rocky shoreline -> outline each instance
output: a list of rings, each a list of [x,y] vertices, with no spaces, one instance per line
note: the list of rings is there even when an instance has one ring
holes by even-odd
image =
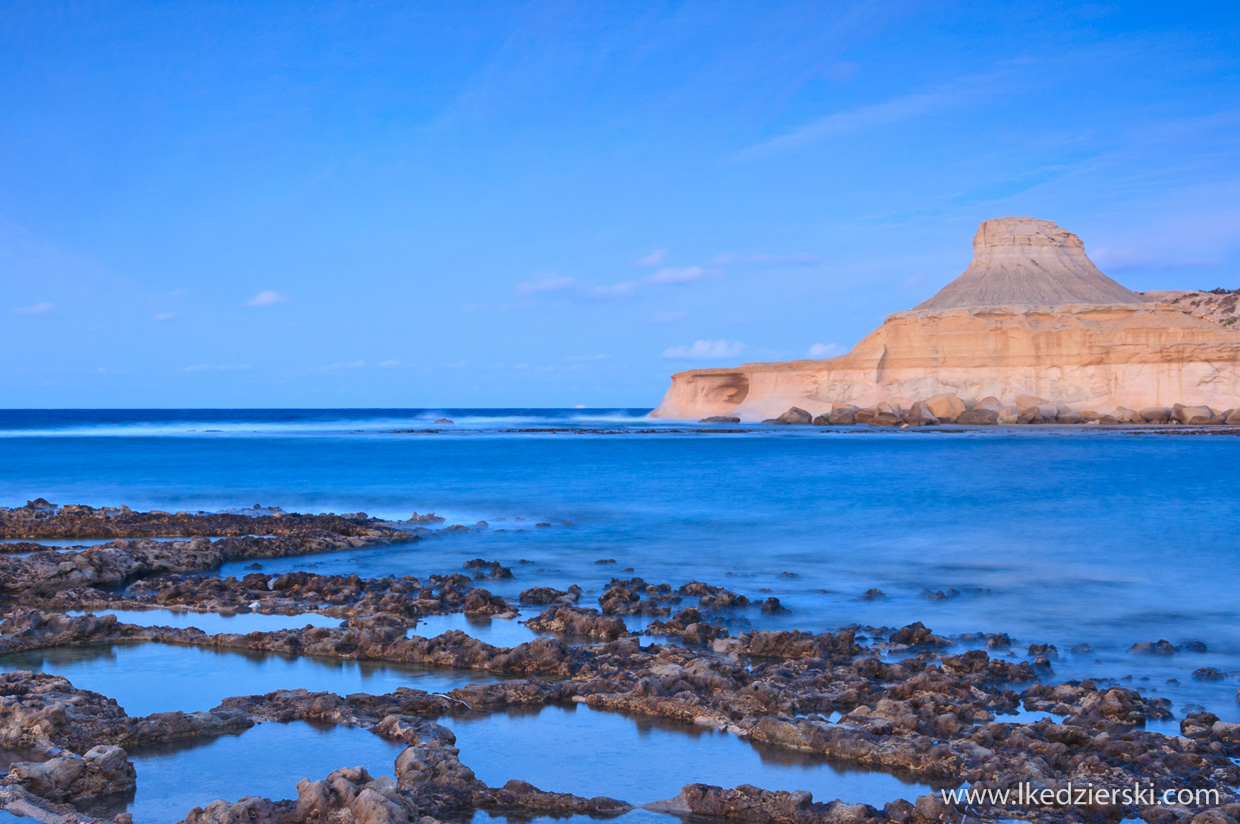
[[[751,603],[775,612],[783,606],[697,580],[679,585],[615,578],[598,597],[598,609],[583,607],[581,588],[528,587],[511,603],[479,585],[512,576],[512,569],[478,558],[461,571],[379,579],[297,572],[274,576],[255,571],[239,579],[194,576],[232,560],[305,554],[418,539],[426,534],[364,516],[169,514],[54,506],[43,501],[0,512],[0,536],[109,539],[107,547],[2,559],[0,654],[90,645],[153,643],[408,664],[478,673],[478,682],[440,695],[403,687],[385,695],[340,695],[296,689],[229,698],[208,712],[163,712],[131,719],[114,699],[75,687],[62,676],[25,672],[0,673],[0,748],[38,756],[15,763],[0,784],[0,808],[48,822],[90,822],[71,803],[132,790],[135,778],[128,752],[158,742],[204,739],[267,722],[305,721],[361,727],[405,746],[389,779],[348,766],[298,784],[294,800],[246,798],[185,811],[189,823],[423,822],[483,810],[516,816],[615,815],[632,808],[625,800],[576,797],[516,780],[488,787],[460,760],[451,729],[452,719],[532,707],[573,704],[717,729],[743,739],[951,786],[1002,789],[1024,784],[1053,789],[1086,783],[1117,790],[1138,784],[1220,790],[1219,802],[1204,810],[1156,804],[1029,807],[946,804],[938,794],[873,807],[843,799],[815,801],[807,794],[688,784],[676,798],[647,806],[656,812],[778,823],[981,821],[1063,821],[1234,824],[1240,814],[1240,728],[1203,711],[1180,717],[1178,737],[1142,729],[1144,722],[1170,718],[1166,700],[1092,681],[1056,683],[1051,666],[1054,651],[1034,644],[1023,661],[1005,655],[1012,642],[1000,633],[979,640],[988,648],[964,651],[919,623],[899,628],[859,627],[830,632],[755,630],[734,634],[713,616]],[[237,634],[125,624],[112,616],[68,616],[67,611],[170,608],[210,612],[319,613],[341,619],[342,625]],[[455,613],[512,618],[522,603],[543,608],[526,626],[544,636],[511,648],[492,646],[457,630],[425,638],[416,633],[421,617]],[[1021,709],[1057,714],[1059,722],[1006,720]],[[655,620],[638,636],[620,618],[642,614]],[[192,539],[159,543],[139,539],[165,536]]]
[[[884,402],[874,407],[859,407],[849,404],[834,404],[829,411],[816,415],[795,406],[777,417],[763,420],[762,424],[832,426],[868,425],[875,427],[912,427],[950,425],[967,426],[1028,425],[1188,426],[1197,427],[1240,426],[1240,409],[1217,410],[1207,406],[1186,406],[1178,403],[1170,407],[1153,406],[1135,410],[1119,407],[1105,414],[1090,410],[1078,410],[1040,398],[1021,396],[1013,402],[1003,402],[993,396],[968,402],[954,394],[944,393],[913,403],[908,409]],[[700,423],[739,423],[741,418],[733,416],[712,416],[702,419]]]

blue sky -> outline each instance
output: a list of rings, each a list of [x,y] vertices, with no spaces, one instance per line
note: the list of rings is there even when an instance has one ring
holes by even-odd
[[[679,369],[843,352],[891,312],[911,307],[965,269],[978,221],[1009,214],[1048,218],[1081,235],[1098,266],[1133,289],[1240,287],[1240,14],[1234,4],[924,3],[451,3],[0,3],[0,407],[356,406],[653,406]]]

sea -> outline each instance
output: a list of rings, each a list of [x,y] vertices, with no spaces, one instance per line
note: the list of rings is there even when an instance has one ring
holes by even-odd
[[[514,569],[515,579],[484,584],[510,598],[526,587],[582,585],[588,606],[614,577],[678,585],[697,579],[746,594],[756,605],[719,614],[735,633],[754,628],[837,629],[902,626],[919,621],[965,650],[979,645],[978,634],[1007,633],[1013,646],[991,653],[1028,661],[1030,644],[1054,644],[1048,682],[1093,678],[1168,699],[1175,717],[1203,709],[1237,722],[1240,666],[1240,505],[1240,436],[1094,426],[895,429],[701,424],[649,419],[647,409],[440,409],[126,410],[0,410],[0,506],[20,506],[30,499],[172,511],[267,510],[358,513],[399,521],[430,513],[469,527],[405,545],[262,562],[266,573],[298,569],[372,577],[452,572],[473,557],[498,561]],[[1141,654],[1133,646],[1163,639],[1179,650],[1163,655]],[[786,609],[771,614],[756,606],[772,596]],[[229,565],[216,574],[244,575],[248,564]],[[1175,721],[1152,727],[1178,733]]]

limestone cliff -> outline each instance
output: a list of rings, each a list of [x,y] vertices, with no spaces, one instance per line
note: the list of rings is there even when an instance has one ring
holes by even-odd
[[[843,404],[869,408],[885,402],[900,409],[944,392],[970,402],[992,397],[1012,405],[1022,395],[1072,408],[1107,413],[1121,407],[1200,405],[1226,411],[1240,406],[1240,331],[1189,313],[1191,301],[1133,293],[1098,270],[1085,254],[1081,239],[1046,220],[1002,218],[983,222],[974,240],[974,260],[962,275],[912,310],[894,314],[845,355],[831,359],[747,364],[731,369],[700,369],[679,373],[652,416],[685,419],[727,414],[751,421],[772,417],[796,405],[816,415]]]

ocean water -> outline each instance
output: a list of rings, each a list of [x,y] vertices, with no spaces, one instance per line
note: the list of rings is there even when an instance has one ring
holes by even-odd
[[[475,556],[512,565],[516,578],[483,585],[510,597],[529,586],[581,584],[588,606],[613,576],[679,584],[696,579],[724,585],[756,599],[778,596],[788,612],[769,616],[753,607],[724,615],[731,627],[796,627],[823,631],[851,624],[897,626],[920,620],[940,634],[1007,632],[1019,658],[1030,643],[1053,643],[1061,652],[1053,679],[1101,677],[1172,699],[1177,715],[1197,704],[1236,720],[1240,654],[1240,601],[1233,593],[1240,567],[1240,510],[1234,498],[1240,439],[1230,436],[1186,436],[1101,428],[1012,428],[911,431],[696,425],[644,419],[644,410],[433,410],[138,411],[0,411],[0,505],[18,505],[39,495],[55,502],[184,510],[277,506],[293,511],[363,512],[394,519],[434,511],[452,523],[488,525],[403,546],[261,562],[268,573],[300,568],[371,576],[449,572]],[[1156,659],[1127,652],[1134,643],[1202,641],[1209,651]],[[1200,682],[1191,674],[1204,666],[1226,672],[1224,681]],[[924,593],[954,590],[960,595],[932,601]],[[875,587],[887,597],[866,601],[860,595]],[[241,563],[220,574],[245,574]],[[1093,653],[1068,653],[1086,642]]]

